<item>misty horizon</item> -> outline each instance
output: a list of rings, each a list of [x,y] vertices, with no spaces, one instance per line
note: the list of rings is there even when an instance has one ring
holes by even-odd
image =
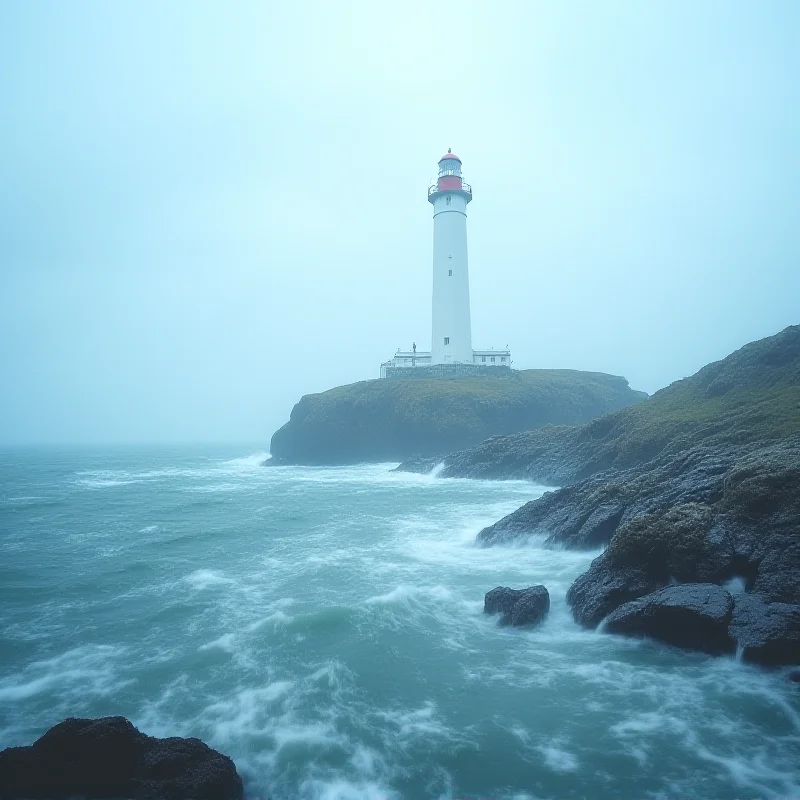
[[[59,444],[261,443],[263,450],[301,396],[377,376],[397,348],[430,349],[432,219],[425,192],[441,155],[452,147],[475,194],[467,215],[474,345],[511,349],[516,369],[557,368],[611,373],[650,394],[747,344],[800,322],[800,225],[800,97],[799,6],[791,2],[597,6],[578,2],[552,6],[458,4],[452,14],[421,3],[390,9],[360,3],[238,4],[234,13],[209,4],[7,4],[1,13],[3,195],[0,201],[0,360],[5,390],[0,401],[0,445]],[[443,37],[453,42],[453,62],[441,63]]]

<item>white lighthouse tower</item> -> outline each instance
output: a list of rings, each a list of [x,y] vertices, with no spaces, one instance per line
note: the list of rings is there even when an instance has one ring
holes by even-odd
[[[437,178],[428,189],[428,200],[433,206],[434,231],[433,254],[432,344],[430,352],[419,351],[414,343],[411,350],[398,349],[393,358],[381,365],[381,377],[445,377],[482,373],[503,374],[511,369],[511,353],[509,349],[472,350],[470,300],[466,224],[466,209],[473,196],[471,186],[463,181],[460,159],[449,150],[439,161]]]
[[[433,206],[434,231],[433,254],[432,338],[432,364],[457,363],[473,364],[471,329],[466,220],[466,208],[472,197],[471,187],[462,180],[461,160],[449,150],[440,160],[437,179],[428,189],[428,200]]]

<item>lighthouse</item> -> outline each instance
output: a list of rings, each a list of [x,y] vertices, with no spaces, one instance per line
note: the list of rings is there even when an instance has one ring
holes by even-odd
[[[466,209],[473,196],[471,186],[463,181],[460,158],[449,150],[439,161],[437,178],[428,187],[427,199],[433,206],[434,233],[433,242],[432,341],[430,352],[418,351],[415,342],[410,349],[398,349],[390,360],[381,364],[380,373],[382,378],[455,377],[482,374],[501,376],[511,371],[511,353],[507,346],[502,349],[472,350],[469,278],[467,250]]]
[[[462,180],[461,159],[449,150],[439,161],[437,178],[428,190],[428,201],[432,204],[434,225],[433,249],[432,342],[432,364],[463,363],[472,364],[474,359],[471,336],[470,302],[467,247],[466,214],[467,205],[472,199],[471,187]]]

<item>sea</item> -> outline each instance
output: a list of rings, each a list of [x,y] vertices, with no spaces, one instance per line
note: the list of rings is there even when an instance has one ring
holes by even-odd
[[[195,736],[235,759],[249,800],[481,800],[736,798],[800,798],[800,690],[784,673],[759,670],[732,658],[713,658],[579,628],[570,616],[564,593],[599,553],[545,549],[537,538],[507,547],[479,548],[474,537],[484,527],[547,490],[525,481],[491,482],[394,473],[394,463],[333,468],[261,466],[268,454],[246,446],[19,449],[0,452],[0,747],[28,744],[65,717],[126,716],[145,733],[157,736]],[[483,612],[483,595],[498,584],[519,588],[542,583],[550,590],[551,610],[544,624],[531,629],[504,628]]]

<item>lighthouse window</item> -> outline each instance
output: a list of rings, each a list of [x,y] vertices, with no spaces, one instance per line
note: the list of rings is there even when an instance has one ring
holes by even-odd
[[[486,362],[486,358],[484,355],[482,358],[482,362],[484,363]]]
[[[446,198],[446,205],[451,205],[451,197],[448,195]]]
[[[453,272],[452,274],[452,269],[450,269],[448,274],[450,275],[448,276],[452,276]]]
[[[495,363],[495,357],[491,357],[491,362],[494,363]]]
[[[450,339],[449,337],[445,337],[444,339],[444,343],[445,345],[449,345],[450,341]]]
[[[503,363],[507,360],[506,359],[505,357],[501,357],[501,363]]]

